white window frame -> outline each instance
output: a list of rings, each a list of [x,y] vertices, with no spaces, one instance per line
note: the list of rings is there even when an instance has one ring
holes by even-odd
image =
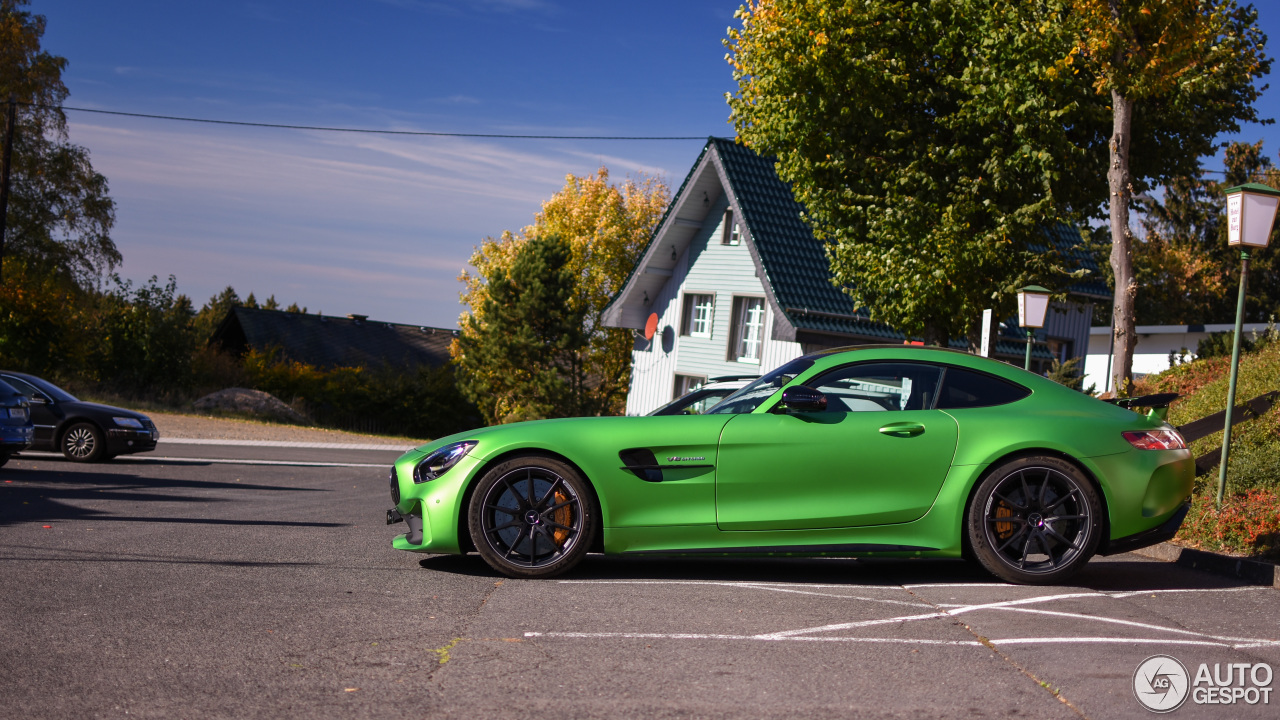
[[[681,329],[681,335],[702,338],[710,338],[712,334],[715,298],[715,293],[699,292],[685,292],[683,298]]]
[[[735,221],[735,216],[734,211],[730,208],[725,211],[723,223],[721,245],[738,246],[741,241],[741,233],[739,223]]]
[[[696,390],[706,384],[707,381],[705,376],[687,374],[677,372],[674,377],[672,401],[681,397],[689,392]]]
[[[729,359],[738,362],[756,364],[760,364],[765,338],[766,311],[764,298],[759,296],[734,296],[733,329],[729,354]]]

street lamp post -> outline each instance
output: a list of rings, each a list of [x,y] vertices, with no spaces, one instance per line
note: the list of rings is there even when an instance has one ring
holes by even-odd
[[[1280,199],[1280,192],[1263,184],[1249,183],[1227,189],[1228,245],[1241,247],[1241,275],[1235,325],[1229,384],[1217,494],[1217,505],[1220,506],[1224,498],[1232,428],[1232,421],[1237,385],[1242,329],[1247,285],[1247,275],[1251,248],[1267,248]]]
[[[1048,289],[1034,285],[1023,287],[1017,294],[1018,302],[1019,325],[1027,330],[1027,341],[1024,368],[1029,371],[1034,333],[1034,329],[1043,327],[1049,303],[1050,293]]]

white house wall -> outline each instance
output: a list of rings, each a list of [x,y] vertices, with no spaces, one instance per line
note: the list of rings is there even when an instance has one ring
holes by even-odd
[[[760,363],[746,363],[728,359],[734,295],[765,298],[765,290],[759,278],[745,241],[737,245],[721,244],[724,214],[729,202],[723,195],[715,205],[651,307],[651,311],[659,315],[659,325],[653,341],[646,348],[633,350],[633,374],[627,404],[627,415],[645,415],[673,398],[675,374],[710,377],[764,373],[802,354],[799,343],[774,340],[772,310],[767,303]],[[686,294],[715,294],[711,338],[680,336],[682,297]],[[669,334],[670,342],[663,340]]]

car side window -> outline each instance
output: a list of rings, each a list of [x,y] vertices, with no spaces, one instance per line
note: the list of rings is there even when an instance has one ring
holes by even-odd
[[[1011,403],[1024,398],[1032,393],[1029,389],[986,373],[955,367],[947,367],[937,405],[937,409],[956,409],[990,407]]]
[[[941,371],[938,366],[920,363],[890,362],[869,362],[840,367],[823,374],[804,384],[827,395],[827,412],[892,411],[930,409],[936,397]]]
[[[20,393],[26,396],[29,400],[35,398],[45,396],[33,386],[18,378],[10,376],[4,376],[3,380],[14,387]]]

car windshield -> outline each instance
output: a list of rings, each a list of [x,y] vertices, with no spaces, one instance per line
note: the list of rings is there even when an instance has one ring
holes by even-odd
[[[23,385],[28,385],[40,391],[51,398],[56,402],[77,402],[76,398],[57,386],[42,379],[32,376],[25,378],[18,378],[14,377],[6,378],[7,381],[14,385],[20,390],[24,391],[23,394],[27,394]]]
[[[689,415],[704,414],[723,399],[735,391],[731,388],[717,388],[713,389],[701,389],[690,392],[668,403],[649,414],[654,416],[667,415]]]
[[[710,414],[737,414],[750,413],[774,393],[812,365],[814,361],[806,357],[800,357],[768,373],[726,398],[706,412]]]

